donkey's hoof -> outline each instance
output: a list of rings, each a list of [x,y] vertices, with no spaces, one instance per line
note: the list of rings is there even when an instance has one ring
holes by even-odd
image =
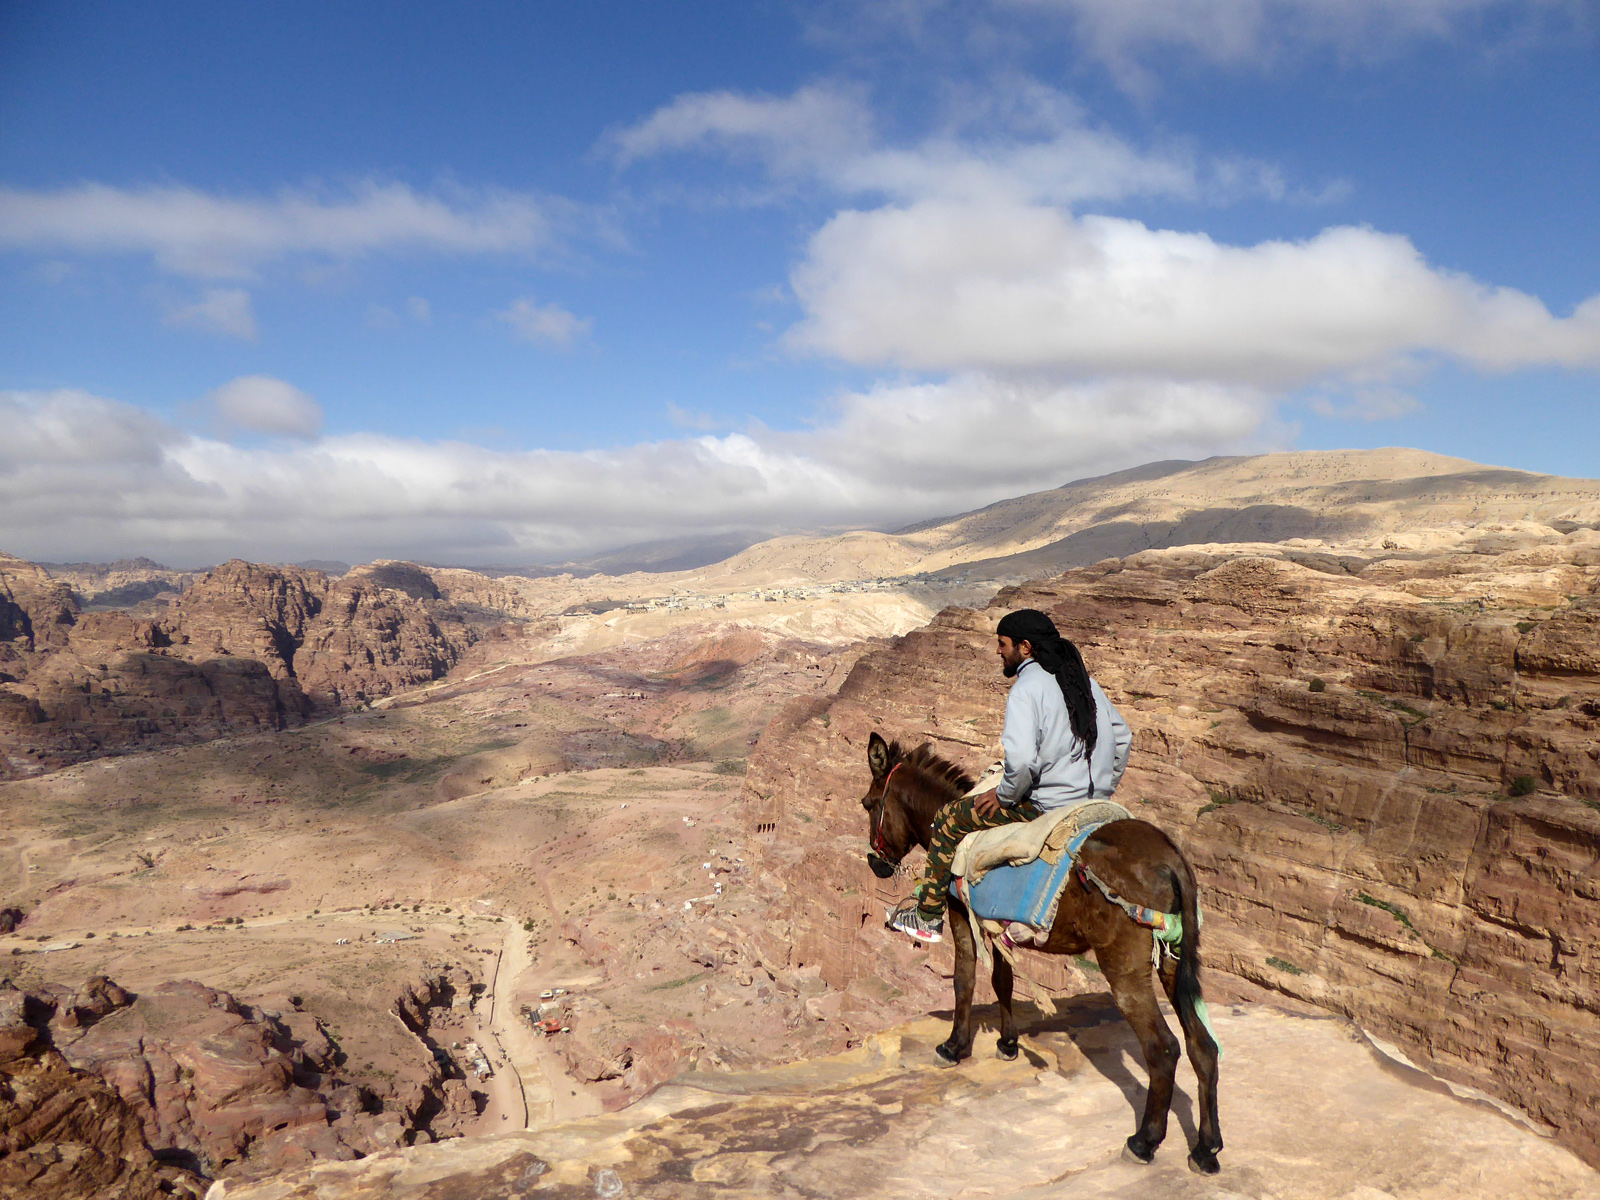
[[[1018,1039],[1001,1037],[997,1044],[997,1055],[1001,1060],[1012,1061],[1018,1057],[1019,1047]]]
[[[1152,1162],[1155,1152],[1155,1146],[1147,1147],[1137,1134],[1127,1138],[1122,1151],[1122,1158],[1127,1161],[1141,1165],[1148,1165]]]
[[[1209,1150],[1198,1146],[1193,1149],[1188,1157],[1187,1162],[1189,1169],[1196,1174],[1209,1176],[1218,1174],[1220,1170],[1220,1165],[1215,1154]]]
[[[935,1046],[935,1054],[938,1060],[944,1065],[953,1066],[958,1064],[961,1059],[967,1056],[970,1051],[963,1051],[954,1041],[950,1040]]]

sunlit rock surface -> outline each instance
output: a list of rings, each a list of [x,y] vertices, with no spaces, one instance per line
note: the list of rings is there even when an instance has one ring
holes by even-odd
[[[949,608],[928,626],[862,658],[836,697],[799,701],[764,734],[745,785],[746,820],[774,908],[772,955],[817,966],[849,1019],[903,995],[948,1004],[948,945],[924,953],[882,933],[883,911],[911,890],[908,878],[879,883],[865,868],[866,736],[875,730],[979,769],[997,756],[1005,687],[992,652],[995,621],[1010,608],[1044,608],[1073,640],[1135,731],[1134,757],[1117,799],[1170,832],[1197,865],[1207,917],[1203,955],[1212,979],[1247,994],[1280,993],[1349,1017],[1452,1078],[1485,1089],[1551,1127],[1563,1144],[1600,1163],[1600,662],[1596,661],[1600,536],[1585,528],[1485,531],[1439,554],[1376,547],[1338,557],[1299,547],[1222,547],[1148,552],[1002,592],[986,612]],[[1070,962],[1024,953],[1024,987],[1078,991]]]
[[[1388,1200],[1455,1197],[1600,1198],[1600,1178],[1567,1151],[1480,1101],[1458,1098],[1436,1080],[1381,1058],[1348,1023],[1253,1006],[1214,1014],[1227,1051],[1222,1082],[1223,1174],[1203,1180],[1185,1170],[1186,1138],[1192,1127],[1193,1078],[1183,1071],[1169,1139],[1149,1168],[1123,1162],[1119,1154],[1143,1097],[1135,1044],[1120,1017],[1100,1000],[1081,999],[1048,1020],[1035,1020],[1017,1062],[992,1057],[993,1032],[982,1033],[977,1055],[957,1069],[935,1066],[931,1048],[949,1028],[932,1018],[880,1034],[846,1055],[754,1073],[687,1076],[622,1113],[535,1132],[385,1152],[357,1162],[326,1164],[255,1183],[219,1182],[208,1193],[211,1200],[486,1200],[520,1196],[681,1200],[704,1197],[1067,1197]]]

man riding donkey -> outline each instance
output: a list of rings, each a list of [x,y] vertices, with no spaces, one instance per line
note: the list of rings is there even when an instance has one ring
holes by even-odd
[[[1092,953],[1113,999],[1139,1041],[1149,1079],[1139,1126],[1123,1145],[1125,1158],[1149,1164],[1165,1137],[1182,1046],[1165,1022],[1154,985],[1158,983],[1179,1019],[1197,1082],[1195,1139],[1187,1164],[1202,1175],[1216,1174],[1223,1145],[1218,1115],[1218,1044],[1201,991],[1199,886],[1192,866],[1167,833],[1106,798],[1122,777],[1132,740],[1128,726],[1048,617],[1033,609],[1009,613],[998,625],[997,653],[1012,684],[1005,709],[1003,777],[990,791],[924,745],[908,752],[874,731],[865,754],[873,779],[861,802],[868,817],[868,864],[879,879],[889,878],[915,845],[928,849],[925,877],[914,895],[888,916],[888,926],[923,941],[940,941],[947,903],[954,906],[954,1000],[950,1038],[933,1049],[941,1062],[954,1066],[972,1053],[977,958],[987,936],[1009,950],[1023,943],[1048,956]],[[1001,952],[989,960],[1000,1027],[996,1055],[1009,1061],[1019,1055],[1011,957]],[[960,875],[955,899],[947,899],[955,873]]]
[[[971,832],[1038,818],[1048,811],[1112,794],[1122,776],[1131,748],[1131,731],[1121,715],[1087,671],[1076,645],[1061,636],[1049,616],[1037,610],[1021,609],[1003,616],[997,628],[997,650],[1006,678],[1014,678],[1007,700],[1003,735],[1004,775],[996,787],[945,803],[934,821],[923,880],[911,897],[890,914],[886,926],[924,942],[940,942],[954,855],[963,838]]]

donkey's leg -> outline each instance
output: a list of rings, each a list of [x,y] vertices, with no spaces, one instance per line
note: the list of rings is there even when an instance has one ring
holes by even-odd
[[[1150,974],[1150,934],[1128,922],[1110,945],[1096,947],[1096,956],[1109,983],[1114,1000],[1139,1039],[1149,1078],[1145,1111],[1137,1131],[1125,1143],[1124,1156],[1139,1163],[1149,1163],[1165,1136],[1180,1047],[1161,1013]]]
[[[1168,998],[1179,1017],[1190,1061],[1198,1081],[1198,1110],[1199,1124],[1195,1143],[1188,1158],[1189,1168],[1199,1174],[1210,1175],[1221,1171],[1216,1155],[1223,1147],[1218,1114],[1218,1050],[1192,1005],[1181,1003],[1175,993],[1177,972],[1175,960],[1168,958],[1162,964],[1161,979]]]
[[[992,983],[1002,1013],[1002,1027],[997,1046],[998,1056],[1005,1060],[1015,1060],[1018,1055],[1018,1036],[1013,1006],[1013,992],[1014,980],[1012,965],[996,947],[993,953]]]
[[[954,942],[955,958],[954,992],[955,998],[952,1032],[948,1040],[936,1047],[936,1055],[947,1064],[955,1064],[971,1054],[972,1039],[971,1015],[976,973],[976,948],[965,906],[952,897],[949,902],[947,922]]]

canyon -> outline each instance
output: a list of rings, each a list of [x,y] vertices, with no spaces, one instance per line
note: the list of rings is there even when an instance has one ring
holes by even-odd
[[[0,1189],[63,1195],[359,1196],[417,1181],[418,1194],[685,1194],[719,1179],[728,1194],[866,1194],[885,1171],[909,1195],[947,1195],[981,1163],[1002,1193],[1165,1195],[1189,1183],[1170,1144],[1153,1175],[1123,1177],[1113,1163],[1143,1077],[1092,963],[1023,954],[1025,1065],[1008,1075],[986,1053],[953,1075],[935,1072],[920,1053],[950,1000],[950,954],[886,936],[882,915],[910,886],[865,870],[865,739],[872,730],[980,769],[996,757],[1005,686],[991,652],[996,619],[1027,605],[1052,613],[1135,730],[1134,760],[1117,798],[1173,834],[1201,872],[1206,980],[1223,1031],[1228,1195],[1594,1195],[1600,1031],[1600,483],[1503,472],[1406,450],[1154,464],[902,531],[772,539],[704,568],[627,575],[498,573],[379,561],[343,573],[241,562],[184,574],[138,562],[45,567],[0,557],[0,929]],[[1012,1160],[992,1150],[907,1175],[897,1163],[930,1128],[963,1138],[1031,1110]],[[1376,1106],[1406,1132],[1371,1179],[1344,1178],[1330,1164],[1379,1153],[1357,1115]],[[1330,1090],[1324,1109],[1280,1065],[1299,1054]],[[1313,1188],[1295,1177],[1305,1160],[1327,1175]]]

